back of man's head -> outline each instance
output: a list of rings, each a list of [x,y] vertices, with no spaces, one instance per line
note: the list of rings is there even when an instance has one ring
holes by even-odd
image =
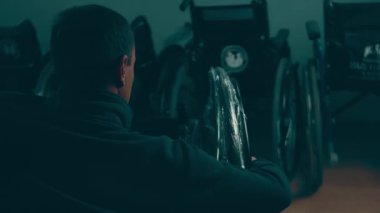
[[[127,20],[121,15],[114,11],[102,6],[94,5],[86,5],[71,8],[64,11],[59,15],[53,26],[51,41],[51,49],[54,68],[62,87],[75,90],[82,89],[88,90],[95,89],[100,89],[110,85],[117,86],[119,77],[117,71],[124,55],[130,56],[134,43],[133,34]]]

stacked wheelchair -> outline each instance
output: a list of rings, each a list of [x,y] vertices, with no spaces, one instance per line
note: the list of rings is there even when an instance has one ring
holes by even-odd
[[[133,24],[137,39],[148,38],[143,40],[136,40],[136,47],[140,52],[137,58],[143,59],[137,64],[136,79],[136,96],[132,97],[132,104],[136,110],[136,127],[139,131],[151,134],[167,134],[175,138],[182,138],[199,146],[223,162],[235,164],[243,168],[248,164],[251,155],[269,158],[278,162],[284,169],[290,180],[296,178],[300,186],[297,192],[303,195],[315,192],[322,183],[323,170],[321,116],[317,76],[309,69],[292,63],[287,39],[290,32],[286,29],[280,30],[274,38],[269,37],[268,9],[265,1],[254,1],[250,4],[226,6],[198,6],[192,1],[184,1],[181,5],[181,9],[189,8],[191,15],[191,24],[186,24],[181,31],[169,39],[167,47],[156,57],[151,42],[149,25],[144,17],[137,18]],[[139,86],[141,82],[151,82],[148,88]],[[143,103],[150,103],[149,107],[141,107]],[[262,132],[267,132],[263,140]],[[159,130],[157,126],[167,127]],[[139,44],[145,48],[140,48]]]

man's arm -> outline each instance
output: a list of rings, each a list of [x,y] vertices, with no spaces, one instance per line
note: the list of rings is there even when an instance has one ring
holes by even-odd
[[[269,161],[263,160],[257,160],[253,162],[249,169],[244,170],[231,165],[223,165],[214,158],[203,151],[193,146],[180,141],[177,141],[166,147],[166,155],[172,157],[172,160],[177,162],[179,166],[185,168],[185,172],[188,186],[188,190],[186,193],[186,202],[190,208],[222,212],[241,210],[251,210],[251,212],[279,212],[284,209],[290,204],[292,197],[288,179],[279,167]]]

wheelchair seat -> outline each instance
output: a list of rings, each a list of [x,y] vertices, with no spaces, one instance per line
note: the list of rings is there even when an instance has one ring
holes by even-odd
[[[35,29],[33,25],[28,19],[16,26],[6,27],[0,27],[0,90],[5,90],[30,91],[33,89],[39,74],[39,71],[41,63],[41,54]]]

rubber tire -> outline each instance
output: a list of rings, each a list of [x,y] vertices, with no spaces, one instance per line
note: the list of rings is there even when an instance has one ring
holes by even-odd
[[[316,69],[312,66],[305,67],[301,66],[298,70],[298,76],[300,89],[301,123],[303,127],[298,138],[299,142],[298,142],[300,150],[300,166],[298,176],[300,183],[297,195],[301,197],[308,196],[318,191],[323,182],[323,168],[322,129],[322,121],[319,91],[316,75]]]
[[[284,170],[290,181],[295,175],[297,170],[298,162],[296,145],[297,139],[297,133],[299,128],[298,119],[298,112],[296,84],[296,76],[288,59],[284,58],[280,60],[275,78],[273,94],[272,121],[273,142],[275,149],[276,159],[278,163]],[[284,102],[285,101],[286,106],[285,110],[293,110],[291,111],[286,111],[285,113],[290,113],[290,119],[288,128],[285,134],[283,130],[283,125],[288,114],[284,114]]]

